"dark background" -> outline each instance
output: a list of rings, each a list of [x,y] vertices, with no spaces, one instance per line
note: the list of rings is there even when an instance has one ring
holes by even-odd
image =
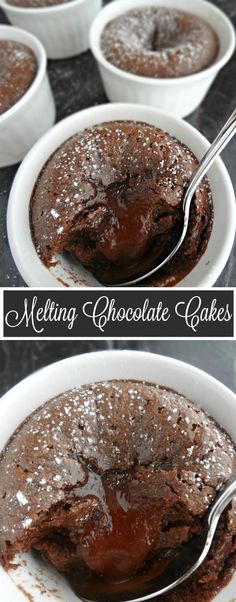
[[[57,112],[57,121],[81,109],[103,103],[107,101],[95,62],[90,51],[74,58],[57,61],[49,61],[48,67],[49,75],[56,102]],[[234,56],[230,63],[225,67],[215,82],[203,104],[187,120],[204,134],[211,142],[235,107],[236,101],[236,61]],[[0,286],[21,286],[25,285],[17,270],[11,257],[6,234],[6,212],[8,196],[17,166],[0,169]],[[236,241],[234,249],[226,267],[216,284],[223,287],[236,286]],[[223,153],[223,158],[228,169],[236,190],[236,179],[235,160],[236,138]],[[213,4],[219,6],[230,17],[236,26],[236,0],[214,0]],[[0,10],[0,23],[6,23],[4,13]],[[191,11],[191,1],[188,7]]]
[[[5,341],[0,343],[0,396],[26,376],[36,370],[53,362],[76,354],[107,349],[133,349],[153,352],[183,360],[200,368],[212,375],[236,392],[236,342],[231,341],[219,342],[196,341],[192,342],[186,341],[165,341],[161,342],[155,341],[90,341],[86,342],[76,341]]]

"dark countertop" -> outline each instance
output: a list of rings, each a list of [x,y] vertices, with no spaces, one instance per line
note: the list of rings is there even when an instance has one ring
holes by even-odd
[[[80,109],[103,103],[107,101],[95,62],[89,51],[75,58],[56,61],[49,61],[48,66],[49,75],[56,102],[57,112],[57,121]],[[204,102],[187,120],[199,130],[211,141],[215,136],[226,119],[236,106],[236,63],[235,55],[228,65],[221,72]],[[16,287],[25,285],[15,266],[9,249],[6,232],[6,214],[7,202],[13,178],[17,170],[17,166],[0,169],[0,286]],[[236,286],[236,241],[231,256],[224,270],[216,284],[221,287]],[[231,177],[236,191],[236,174],[235,165],[236,139],[234,139],[223,153],[223,158]],[[236,9],[235,0],[214,0],[214,4],[223,9],[236,25]],[[0,23],[7,22],[0,9]]]
[[[82,353],[107,349],[132,349],[149,351],[176,358],[185,361],[198,367],[212,375],[229,387],[236,393],[236,367],[235,356],[236,346],[235,342],[227,341],[223,342],[219,341],[211,342],[201,341],[117,341],[15,341],[1,341],[0,346],[0,397],[14,385],[37,369],[64,358]]]

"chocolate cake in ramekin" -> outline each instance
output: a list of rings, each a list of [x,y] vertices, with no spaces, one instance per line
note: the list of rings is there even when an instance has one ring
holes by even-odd
[[[31,49],[22,43],[6,39],[0,39],[0,116],[12,107],[26,92],[30,87],[35,77],[37,70],[37,62],[34,54]]]
[[[179,238],[183,227],[183,214],[182,207],[185,190],[191,177],[199,163],[189,148],[174,137],[154,126],[139,122],[123,121],[113,121],[92,127],[80,132],[62,144],[51,156],[39,174],[31,199],[31,222],[32,236],[37,252],[47,268],[56,253],[69,252],[96,276],[100,282],[114,285],[147,271],[156,264],[162,255],[167,255]],[[178,254],[163,270],[144,283],[153,286],[173,286],[192,270],[205,250],[210,236],[213,216],[212,197],[206,178],[197,189],[192,205],[188,234]]]

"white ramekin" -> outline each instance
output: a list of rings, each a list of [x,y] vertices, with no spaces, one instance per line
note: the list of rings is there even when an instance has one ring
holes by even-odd
[[[20,162],[29,150],[35,143],[53,124],[55,120],[55,105],[47,73],[47,64],[45,51],[42,45],[34,36],[23,30],[6,25],[0,25],[0,39],[6,39],[23,43],[31,49],[36,57],[38,68],[36,75],[30,87],[18,102],[12,107],[0,116],[0,167],[3,167]]]
[[[34,185],[43,166],[53,152],[66,140],[77,132],[93,125],[114,120],[133,120],[145,122],[161,128],[167,131],[189,146],[199,160],[209,147],[209,142],[195,129],[186,122],[166,113],[153,108],[136,104],[109,104],[86,109],[65,119],[52,128],[34,147],[27,156],[17,172],[11,191],[8,205],[7,224],[9,242],[13,257],[18,269],[26,283],[30,286],[41,287],[60,287],[64,285],[77,287],[94,286],[101,286],[80,264],[68,256],[57,256],[57,264],[48,269],[43,265],[36,252],[31,236],[29,217],[29,204]],[[213,195],[214,209],[214,219],[213,228],[207,250],[193,270],[177,285],[180,287],[211,287],[218,278],[226,263],[234,241],[236,222],[235,196],[229,175],[221,160],[217,159],[208,174]]]
[[[221,68],[228,62],[235,49],[235,32],[232,24],[225,14],[212,3],[201,0],[154,0],[116,0],[105,7],[96,18],[90,30],[90,46],[93,54],[97,61],[106,93],[111,102],[133,102],[150,105],[182,117],[186,116],[193,112],[202,101]],[[192,13],[202,18],[214,28],[220,40],[220,49],[218,57],[212,66],[199,73],[184,77],[163,79],[147,78],[125,72],[114,66],[105,59],[100,47],[100,41],[101,35],[107,23],[130,9],[138,7],[146,7],[152,5],[170,7]]]
[[[5,0],[0,0],[0,5],[6,15],[12,24],[25,29],[38,37],[43,44],[49,59],[60,59],[70,57],[81,53],[85,51],[89,48],[89,29],[94,19],[102,6],[102,0],[72,0],[64,4],[40,8],[27,8],[12,5]]]
[[[105,351],[72,357],[53,364],[35,373],[22,381],[4,395],[0,402],[0,452],[14,431],[27,416],[44,402],[57,395],[76,386],[103,380],[118,379],[132,379],[143,380],[169,386],[190,399],[205,410],[216,420],[218,424],[222,425],[236,443],[236,424],[235,420],[236,402],[236,395],[222,384],[208,374],[190,365],[171,358],[144,352],[126,351]],[[38,560],[31,554],[24,556],[24,566],[6,574],[4,570],[0,568],[0,580],[1,592],[4,600],[14,600],[14,602],[24,602],[25,598],[20,596],[18,586],[23,584],[27,593],[32,594],[35,602],[43,602],[48,590],[57,591],[54,597],[52,592],[49,596],[51,601],[55,602],[59,598],[68,602],[75,602],[75,596],[61,576],[47,568],[45,564],[40,564],[40,582],[43,586],[43,595],[38,589],[36,594],[37,572]],[[229,584],[214,598],[214,602],[230,602],[235,595],[236,579],[236,573]]]

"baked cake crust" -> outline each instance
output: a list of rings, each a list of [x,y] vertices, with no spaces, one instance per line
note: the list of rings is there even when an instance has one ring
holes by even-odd
[[[88,570],[111,575],[110,559],[116,558],[117,571],[124,569],[121,555],[125,555],[126,572],[133,573],[150,555],[158,554],[161,560],[175,551],[182,542],[187,540],[201,529],[201,520],[221,485],[235,472],[236,458],[235,448],[227,434],[199,408],[178,393],[155,385],[131,381],[111,381],[80,387],[60,395],[46,403],[31,414],[13,435],[0,457],[0,514],[1,520],[0,543],[1,562],[8,569],[17,551],[26,551],[33,547],[41,551],[45,558],[74,581],[74,575]],[[163,599],[174,602],[206,601],[210,600],[231,575],[235,567],[236,503],[230,505],[222,517],[212,549],[206,561],[197,573],[183,585]],[[128,540],[124,537],[122,526],[130,512],[138,531],[130,529]],[[115,516],[119,511],[119,543],[123,553],[117,558]],[[138,558],[130,556],[129,539],[134,550],[143,551]],[[104,554],[108,543],[109,555]]]
[[[37,64],[35,56],[31,49],[24,44],[8,40],[0,40],[0,54],[1,58],[0,71],[0,116],[14,105],[24,95],[31,85],[35,77],[37,69]]]
[[[219,48],[219,40],[210,25],[197,16],[171,8],[157,7],[144,7],[128,11],[107,24],[101,36],[101,49],[106,59],[116,67],[127,72],[144,77],[159,78],[172,78],[183,77],[197,73],[207,68],[215,61]]]
[[[173,241],[179,238],[183,223],[182,203],[185,190],[191,176],[198,166],[198,161],[189,149],[175,138],[155,127],[142,123],[123,121],[114,121],[95,126],[77,134],[61,145],[49,159],[39,175],[31,199],[31,221],[32,235],[36,249],[43,262],[48,266],[57,253],[68,251],[94,273],[101,282],[116,283],[134,276],[151,268],[162,254],[173,248]],[[153,278],[145,281],[145,285],[162,286],[173,285],[191,270],[205,250],[211,232],[213,211],[211,194],[206,178],[197,189],[191,209],[189,231],[181,249],[171,263]]]

